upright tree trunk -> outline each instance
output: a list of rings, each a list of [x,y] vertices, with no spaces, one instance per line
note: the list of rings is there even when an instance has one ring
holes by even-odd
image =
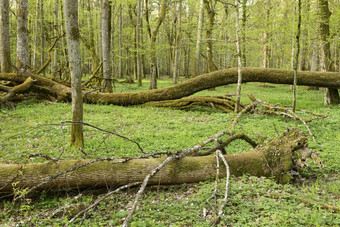
[[[263,34],[263,53],[262,66],[263,68],[267,68],[270,67],[269,64],[270,52],[269,41],[269,37],[270,35],[268,31],[269,30],[268,26],[270,17],[270,7],[271,5],[270,0],[265,0],[265,31]]]
[[[58,32],[59,14],[59,0],[55,0],[54,17],[54,33],[55,37],[58,36]],[[56,78],[58,69],[58,45],[57,42],[54,50],[53,65],[53,77]]]
[[[41,48],[40,46],[41,53],[40,66],[43,66],[45,62],[45,57],[44,50],[45,46],[44,29],[44,0],[41,0],[40,3],[40,34]]]
[[[111,92],[113,91],[112,87],[111,78],[111,69],[110,48],[109,26],[110,21],[109,18],[109,9],[110,5],[108,0],[102,0],[101,9],[101,14],[102,27],[101,31],[102,33],[102,40],[101,38],[102,43],[103,63],[103,70],[104,78],[103,91],[106,92]]]
[[[181,36],[181,32],[182,8],[182,0],[179,0],[178,13],[177,12],[178,22],[178,27],[176,27],[177,32],[176,33],[175,41],[174,46],[174,56],[173,73],[173,84],[177,84],[178,80],[178,65],[179,51],[179,47]]]
[[[330,42],[329,41],[330,31],[329,27],[331,12],[329,11],[328,0],[319,0],[320,20],[321,18],[319,32],[321,43],[320,47],[321,51],[320,60],[320,65],[321,71],[331,71],[333,70],[331,66]],[[325,105],[339,104],[340,103],[340,99],[339,94],[337,89],[331,88],[326,88],[324,101]]]
[[[80,64],[79,43],[78,13],[78,1],[68,0],[64,0],[65,25],[66,29],[67,40],[69,60],[70,69],[71,77],[72,101],[72,121],[77,122],[83,122],[83,102],[81,86],[81,68]],[[82,124],[78,124],[74,123],[76,124],[72,124],[71,131],[71,146],[82,148],[83,146],[83,128]]]
[[[236,43],[237,47],[238,63],[238,74],[237,91],[236,100],[235,111],[237,114],[240,110],[240,98],[241,94],[242,78],[242,55],[241,50],[240,35],[241,31],[240,33],[239,14],[239,5],[238,0],[235,1],[236,17],[236,37],[237,41]]]
[[[141,56],[140,52],[141,52],[140,48],[141,40],[141,26],[142,8],[141,4],[142,0],[137,0],[137,7],[136,26],[136,43],[137,61],[137,76],[138,86],[142,86],[142,75],[141,60]]]
[[[28,39],[27,18],[27,14],[28,0],[18,0],[17,3],[17,53],[16,68],[21,71],[25,71],[29,65],[29,52]]]
[[[33,33],[34,38],[33,43],[33,54],[32,65],[34,69],[38,69],[37,50],[38,52],[38,34],[39,28],[38,30],[39,24],[38,26],[40,11],[40,0],[36,0],[36,16],[34,24]]]
[[[198,22],[197,34],[196,49],[195,57],[194,70],[194,76],[200,75],[200,55],[201,41],[203,24],[204,16],[204,5],[203,0],[200,0],[200,8]]]
[[[247,13],[247,0],[242,0],[242,67],[247,67],[246,49],[246,31]]]
[[[215,17],[215,13],[214,9],[215,3],[214,4],[212,0],[204,0],[204,5],[207,12],[208,20],[207,28],[206,30],[207,54],[208,68],[208,72],[210,72],[214,71],[213,60],[213,53],[212,34]]]
[[[123,76],[123,65],[122,61],[123,53],[123,21],[122,8],[122,4],[120,4],[119,8],[119,66],[118,64],[119,77],[122,78]]]
[[[2,73],[7,73],[11,72],[11,67],[12,69],[11,62],[10,43],[9,22],[9,0],[0,0],[0,52],[0,60],[1,60],[0,64],[0,69]]]
[[[292,111],[295,112],[296,108],[296,89],[297,85],[298,67],[299,61],[300,43],[300,39],[301,21],[301,0],[298,0],[298,23],[297,27],[296,44],[296,49],[294,67],[294,72],[293,91],[293,100]]]
[[[156,47],[156,40],[159,30],[160,27],[166,15],[167,7],[167,2],[166,0],[162,0],[158,18],[156,19],[156,23],[152,31],[151,32],[150,24],[148,24],[148,27],[150,39],[150,71],[151,75],[150,80],[150,89],[157,89],[157,68]],[[146,11],[147,22],[149,22],[148,2],[146,1],[145,3]]]

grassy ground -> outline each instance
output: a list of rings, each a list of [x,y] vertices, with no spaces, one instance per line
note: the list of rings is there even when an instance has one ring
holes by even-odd
[[[324,209],[319,204],[299,202],[296,197],[311,199],[331,205],[340,206],[340,182],[339,178],[340,162],[340,106],[324,107],[323,102],[323,93],[318,91],[307,91],[299,86],[297,107],[319,113],[329,115],[326,119],[312,121],[309,125],[321,147],[310,140],[310,147],[320,153],[325,168],[320,170],[314,165],[303,174],[303,180],[298,184],[280,185],[269,179],[246,176],[231,179],[228,201],[221,224],[233,226],[271,226],[275,225],[292,226],[340,226],[340,215]],[[227,128],[235,115],[222,113],[216,110],[198,109],[191,111],[184,111],[159,108],[123,107],[108,105],[84,105],[84,121],[107,130],[119,133],[139,142],[145,151],[175,150],[190,147],[209,137]],[[0,163],[22,162],[26,160],[26,155],[30,153],[42,153],[56,157],[63,153],[63,158],[85,158],[84,155],[64,145],[63,134],[68,142],[69,126],[61,127],[59,122],[71,119],[71,105],[67,103],[51,103],[31,101],[19,104],[14,110],[0,109]],[[215,183],[208,181],[197,184],[169,187],[152,187],[148,188],[132,221],[131,226],[208,226],[213,217],[211,213],[212,208],[204,201],[210,197]],[[12,225],[24,223],[46,225],[64,225],[72,215],[72,209],[68,209],[65,213],[51,219],[45,217],[61,206],[66,206],[79,191],[63,193],[44,193],[30,201],[14,204],[9,200],[0,200],[0,225]],[[137,189],[131,189],[126,192],[117,194],[101,203],[98,208],[90,212],[82,225],[107,226],[120,225],[127,214]],[[288,128],[297,127],[306,132],[303,125],[299,122],[275,116],[245,115],[237,126],[236,131],[243,131],[255,140],[265,140],[276,136]],[[85,152],[94,157],[103,157],[134,156],[140,154],[135,145],[113,136],[108,137],[102,132],[85,126]],[[289,90],[289,86],[281,85],[265,85],[252,83],[244,85],[243,94],[250,93],[264,101],[285,106],[291,105],[292,94]],[[94,191],[86,190],[84,196],[73,203],[77,206],[87,206],[97,198]],[[204,91],[194,95],[220,95],[236,91],[236,85],[230,85],[211,91]],[[237,141],[228,146],[228,153],[248,152],[250,146],[241,141]],[[116,92],[136,91],[149,88],[145,80],[143,88],[139,88],[135,85],[116,84]],[[159,87],[170,86],[170,80],[159,80]],[[221,182],[219,197],[222,198],[224,184]],[[249,102],[245,94],[241,100],[244,104]],[[29,162],[41,162],[41,158],[35,158]],[[105,137],[105,143],[101,143]]]

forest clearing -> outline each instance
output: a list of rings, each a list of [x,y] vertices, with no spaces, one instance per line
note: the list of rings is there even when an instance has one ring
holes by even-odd
[[[233,1],[217,0],[128,0],[62,0],[0,0],[0,214],[0,225],[9,226],[267,226],[340,226],[340,124],[339,103],[340,73],[339,34],[340,2],[336,0],[237,0]]]

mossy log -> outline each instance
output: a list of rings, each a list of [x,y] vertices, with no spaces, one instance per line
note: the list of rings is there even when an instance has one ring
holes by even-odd
[[[102,93],[92,92],[84,94],[84,101],[88,103],[96,103],[120,105],[137,105],[152,101],[161,101],[178,99],[180,98],[189,96],[197,92],[211,88],[230,84],[237,83],[237,68],[230,68],[205,74],[195,77],[178,84],[169,87],[145,91],[122,93]],[[293,71],[291,70],[259,68],[242,68],[243,82],[265,82],[277,84],[293,84]],[[71,89],[68,87],[41,76],[29,74],[0,73],[0,80],[7,80],[21,83],[30,76],[35,80],[37,80],[33,87],[38,86],[48,87],[50,89],[56,94],[58,100],[70,101],[71,93]],[[298,71],[298,85],[315,86],[333,88],[340,88],[340,73],[336,72],[320,72]]]
[[[288,182],[291,178],[288,173],[294,166],[294,160],[297,156],[296,154],[307,147],[307,137],[300,131],[296,129],[286,132],[267,143],[250,152],[237,154],[224,155],[230,167],[230,173],[236,176],[247,174],[257,176],[275,177],[280,182]],[[146,175],[161,164],[165,158],[152,158],[150,159],[135,159],[124,163],[114,164],[120,160],[95,162],[52,180],[38,188],[39,190],[56,189],[85,188],[95,186],[102,187],[124,185],[129,183],[142,181]],[[71,160],[65,161],[25,164],[0,164],[0,192],[7,193],[13,191],[13,187],[23,189],[27,187],[31,188],[45,181],[52,176],[85,163],[90,160]],[[155,184],[160,184],[164,185],[169,184],[193,183],[215,178],[216,172],[216,158],[213,156],[195,156],[174,160],[159,171],[149,182],[150,185]],[[224,176],[225,171],[222,166],[220,176]]]
[[[186,97],[179,99],[174,100],[158,101],[146,102],[148,103],[143,104],[143,106],[167,107],[170,108],[187,110],[198,106],[206,106],[222,110],[222,111],[227,113],[234,112],[235,106],[236,101],[230,98],[231,97],[223,96],[192,96],[190,97]],[[245,108],[244,107],[241,103],[241,109]]]

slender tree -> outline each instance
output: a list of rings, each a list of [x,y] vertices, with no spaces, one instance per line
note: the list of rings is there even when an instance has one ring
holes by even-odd
[[[204,2],[204,6],[207,13],[208,18],[208,22],[206,30],[206,37],[207,51],[207,55],[208,71],[210,72],[214,71],[213,56],[213,47],[212,36],[213,28],[215,20],[215,16],[216,12],[215,13],[215,8],[217,1],[213,0],[203,0]]]
[[[67,39],[69,61],[71,77],[72,101],[72,121],[77,122],[81,122],[72,125],[71,130],[71,145],[78,148],[82,148],[84,143],[83,142],[83,127],[81,123],[83,120],[83,102],[81,84],[81,68],[80,64],[79,41],[78,14],[78,1],[70,0],[64,0],[64,5],[65,23]]]
[[[237,38],[236,44],[237,48],[238,64],[238,73],[237,92],[236,99],[235,112],[238,113],[240,109],[240,98],[241,94],[242,78],[242,61],[241,44],[240,35],[241,35],[239,19],[239,0],[235,0],[236,19],[236,40]]]
[[[149,21],[149,13],[148,0],[145,0],[145,13],[147,24],[149,34],[150,42],[150,71],[151,75],[150,80],[150,89],[157,89],[157,68],[156,47],[156,39],[159,32],[160,27],[163,22],[166,15],[167,9],[167,2],[166,0],[162,0],[159,12],[159,15],[157,19],[156,18],[156,23],[151,32],[151,27]]]
[[[136,43],[137,61],[137,74],[138,86],[142,86],[142,75],[141,58],[141,50],[140,46],[141,42],[141,26],[142,8],[142,0],[137,0],[137,6],[136,25]]]
[[[300,40],[301,22],[301,0],[298,0],[298,23],[297,27],[296,44],[296,49],[294,65],[294,72],[293,91],[293,102],[292,109],[294,113],[296,109],[296,89],[297,85],[298,69],[299,60],[300,46]]]
[[[27,15],[28,0],[18,0],[17,3],[17,53],[16,68],[21,71],[25,71],[29,65],[29,47],[28,42]]]
[[[200,74],[200,57],[201,51],[200,53],[201,46],[202,30],[203,26],[204,14],[204,4],[203,0],[200,0],[200,6],[198,22],[197,34],[196,47],[195,59],[194,66],[194,76],[196,76]]]
[[[108,0],[102,0],[101,8],[101,16],[102,26],[101,30],[102,34],[101,44],[102,46],[103,60],[103,70],[104,78],[103,91],[106,92],[111,92],[113,91],[112,87],[111,78],[111,69],[110,48],[110,40],[109,33],[110,35],[109,29],[109,25],[111,21],[109,19],[109,11],[110,5]]]
[[[10,47],[10,43],[9,22],[9,0],[0,0],[0,62],[1,66],[0,67],[2,73],[9,73],[11,70],[11,62]]]

